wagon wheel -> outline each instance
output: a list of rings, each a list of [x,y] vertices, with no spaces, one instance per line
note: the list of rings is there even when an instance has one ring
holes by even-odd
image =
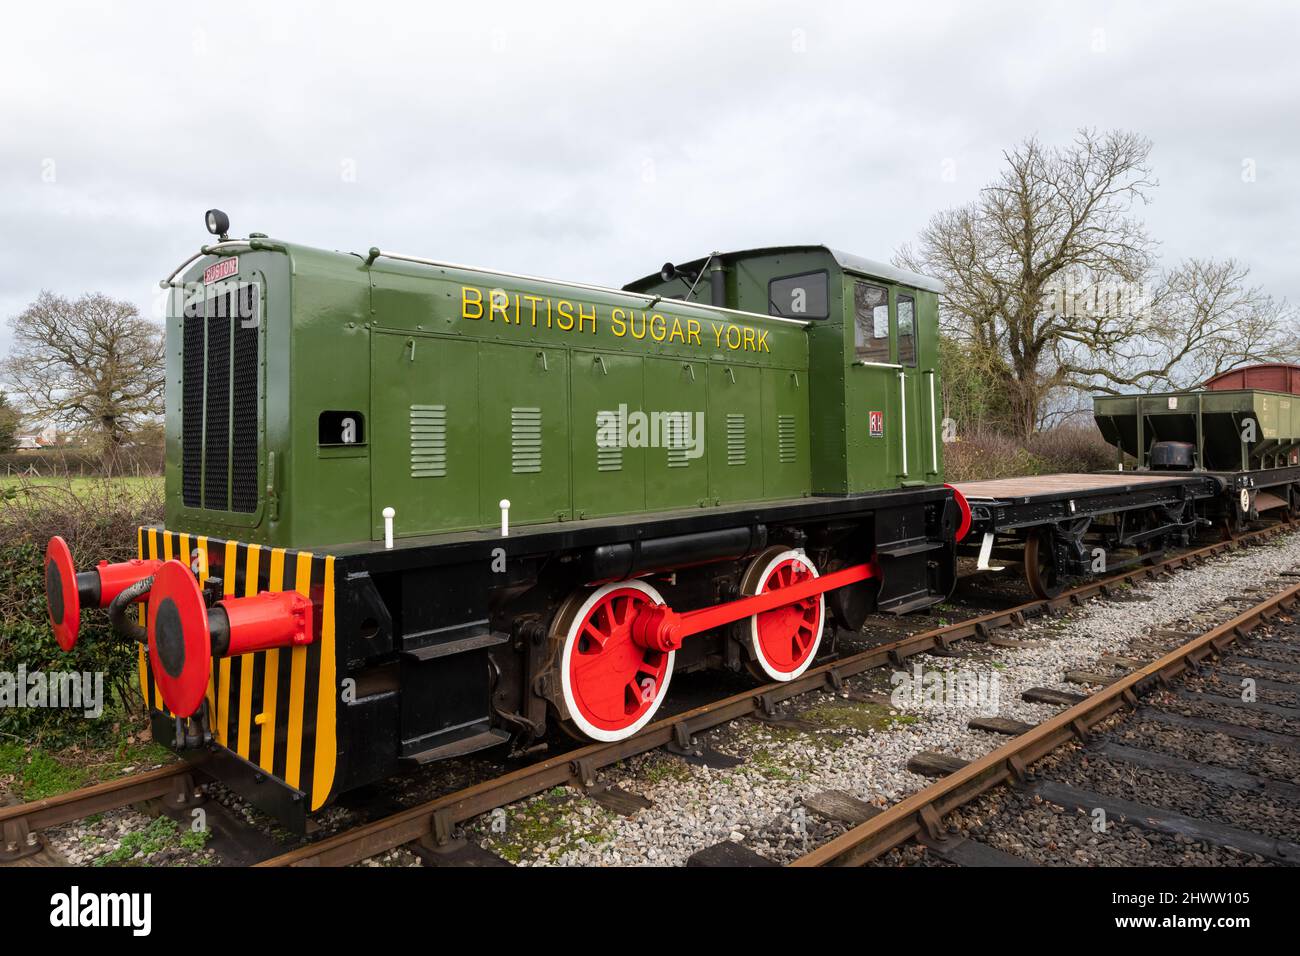
[[[1240,508],[1237,502],[1230,502],[1227,510],[1220,525],[1220,533],[1222,540],[1230,540],[1244,532],[1246,525],[1246,519],[1244,510]]]
[[[666,653],[642,647],[632,639],[632,624],[642,607],[665,603],[657,590],[640,580],[629,580],[576,591],[561,608],[551,628],[552,656],[556,669],[552,701],[565,731],[578,739],[611,742],[633,736],[651,720],[665,698],[672,674],[675,651]]]
[[[1163,518],[1152,516],[1149,520],[1149,531],[1154,529],[1150,526],[1155,524],[1166,525],[1175,523],[1184,524],[1194,511],[1191,500],[1176,505],[1162,508]],[[1149,567],[1157,565],[1162,559],[1163,554],[1172,543],[1170,534],[1164,534],[1150,540],[1146,549],[1140,556],[1140,564]]]
[[[787,681],[796,678],[806,670],[815,658],[821,642],[825,617],[825,594],[820,594],[736,622],[736,637],[749,651],[748,670],[761,681]],[[773,547],[758,555],[750,564],[741,579],[740,590],[743,595],[756,595],[770,592],[819,576],[815,565],[802,551]]]
[[[1027,535],[1024,546],[1024,568],[1026,581],[1031,592],[1037,597],[1045,600],[1055,597],[1063,591],[1059,578],[1054,551],[1049,530],[1040,530]]]
[[[1300,486],[1294,485],[1289,486],[1288,503],[1288,519],[1293,523],[1300,519]]]

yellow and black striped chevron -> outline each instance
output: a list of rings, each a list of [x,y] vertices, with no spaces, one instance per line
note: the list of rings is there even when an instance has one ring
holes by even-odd
[[[258,592],[296,590],[311,599],[316,607],[314,642],[306,646],[262,651],[233,658],[214,658],[208,692],[209,710],[215,742],[306,796],[310,811],[322,807],[333,791],[337,757],[334,557],[186,534],[155,528],[138,529],[138,550],[140,558],[178,559],[194,568],[202,585],[210,577],[220,577],[226,597],[252,596]],[[142,645],[139,651],[139,676],[142,693],[153,711],[168,713]]]

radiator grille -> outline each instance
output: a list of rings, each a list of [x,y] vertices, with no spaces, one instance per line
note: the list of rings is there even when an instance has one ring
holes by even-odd
[[[778,458],[781,463],[792,463],[797,461],[796,424],[794,415],[778,415]]]
[[[204,436],[203,499],[205,508],[212,510],[228,510],[229,460],[230,425],[229,420],[230,376],[230,320],[228,315],[213,314],[216,310],[210,306],[207,321],[206,398]]]
[[[747,461],[746,444],[745,417],[744,413],[727,413],[726,418],[726,433],[727,465],[732,466],[744,466]]]
[[[240,292],[241,300],[240,320],[235,322],[234,332],[232,380],[233,385],[232,414],[231,511],[249,513],[256,510],[258,496],[257,479],[258,457],[257,437],[258,433],[258,342],[260,319],[258,312],[259,300],[256,287],[247,284]]]
[[[204,344],[204,301],[200,299],[186,305],[183,315],[182,335],[183,345],[181,437],[182,467],[182,499],[185,506],[195,508],[201,507],[202,499],[201,479],[203,446]]]
[[[662,424],[662,439],[667,449],[667,464],[669,468],[680,468],[689,467],[694,436],[693,429],[693,420],[690,412],[672,412],[664,416]]]
[[[258,484],[260,291],[257,284],[245,283],[208,291],[206,296],[186,305],[182,318],[181,444],[182,500],[187,507],[248,513],[256,511],[259,495]]]
[[[542,410],[537,407],[512,407],[511,412],[511,431],[512,439],[511,452],[512,474],[540,473],[542,469]]]
[[[597,471],[602,472],[621,471],[623,463],[623,453],[621,448],[597,448]]]
[[[610,472],[621,471],[623,466],[623,445],[626,441],[625,425],[616,411],[602,410],[596,412],[596,466],[598,472]]]
[[[447,473],[447,426],[446,405],[410,405],[410,473],[412,478],[435,477],[445,477]]]

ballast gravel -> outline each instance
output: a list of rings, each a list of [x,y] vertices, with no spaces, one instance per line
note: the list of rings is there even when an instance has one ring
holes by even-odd
[[[1102,824],[1089,812],[1056,806],[1030,793],[1013,789],[997,789],[954,811],[944,820],[956,837],[971,838],[1031,863],[1046,866],[1198,866],[1229,867],[1270,865],[1269,861],[1238,849],[1197,842],[1185,836],[1153,832],[1120,820],[1110,819]],[[883,855],[874,865],[883,866],[911,865],[949,866],[921,845],[908,844]],[[1044,761],[1044,775],[1061,780],[1063,769],[1080,759],[1082,750],[1075,745]]]
[[[1300,750],[1273,747],[1266,744],[1242,740],[1222,734],[1189,733],[1178,727],[1152,720],[1136,718],[1116,729],[1112,737],[1115,741],[1183,759],[1252,774],[1282,782],[1300,781]],[[1174,706],[1164,708],[1176,714],[1181,712],[1177,699],[1173,698],[1168,702]]]
[[[966,729],[970,717],[992,713],[1036,724],[1059,708],[1022,702],[1018,694],[1032,685],[1080,692],[1062,678],[1067,669],[1095,669],[1102,653],[1149,659],[1178,644],[1175,636],[1152,635],[1152,629],[1200,631],[1288,584],[1278,573],[1300,569],[1300,534],[1293,533],[1103,599],[1096,599],[1064,618],[1041,618],[1001,634],[1025,643],[1017,649],[961,642],[958,657],[911,657],[906,670],[967,677],[988,692],[996,675],[996,707],[987,700],[931,706],[902,699],[896,708],[830,694],[808,695],[789,702],[786,712],[818,725],[814,732],[741,721],[699,737],[699,745],[741,759],[741,765],[724,770],[694,765],[661,751],[640,755],[602,773],[601,782],[648,798],[653,805],[625,818],[564,787],[471,821],[465,835],[517,865],[681,865],[695,852],[722,841],[737,843],[775,862],[785,862],[849,829],[804,809],[804,801],[825,790],[840,790],[882,808],[929,782],[904,768],[909,756],[932,749],[972,760],[1004,740]],[[1024,846],[1002,845],[1025,837],[981,831],[979,839],[1039,863],[1058,864],[1248,865],[1259,861],[1246,855],[1120,825],[1102,841],[1089,832],[1088,819],[1013,792],[988,796],[952,817],[958,828],[970,828],[997,812],[1013,813],[1041,832]],[[72,865],[212,865],[220,862],[212,847],[178,827],[174,830],[133,809],[123,809],[45,831],[52,851]],[[1293,781],[1298,758],[1233,740],[1221,749],[1192,751],[1183,737],[1166,753]],[[493,775],[491,761],[462,761],[390,781],[394,804],[409,805]],[[886,620],[841,644],[845,654],[974,612],[958,600],[929,614]],[[1235,713],[1232,719],[1265,730],[1296,734],[1299,722],[1263,712]],[[1223,719],[1222,704],[1171,697],[1159,706],[1187,715]],[[360,822],[372,814],[338,806],[319,819],[321,837]],[[857,694],[892,695],[891,673],[884,669],[848,683]],[[267,821],[222,787],[210,794],[252,826],[267,827]],[[363,867],[421,866],[420,858],[404,847],[363,861]],[[881,861],[946,865],[914,846],[895,851]],[[1245,653],[1262,659],[1295,660],[1272,640]],[[1198,782],[1174,779],[1155,784],[1174,786],[1194,801]],[[1232,671],[1246,677],[1288,678],[1244,665]],[[1011,593],[1017,585],[1008,579],[991,590]],[[1203,689],[1222,695],[1223,685]]]
[[[929,780],[905,769],[910,757],[928,749],[967,759],[978,758],[1006,739],[967,728],[971,717],[995,715],[1038,724],[1061,708],[1022,701],[1019,694],[1032,686],[1086,693],[1063,678],[1069,670],[1106,671],[1099,658],[1106,654],[1148,661],[1180,644],[1177,632],[1201,632],[1293,582],[1279,575],[1300,569],[1300,534],[1289,533],[1159,579],[1120,589],[1114,599],[1095,598],[1061,618],[1036,618],[1023,627],[999,633],[1025,643],[1012,649],[961,641],[957,657],[912,657],[898,674],[879,670],[849,683],[857,699],[827,693],[806,695],[789,702],[785,713],[818,726],[796,729],[743,720],[699,736],[698,745],[742,760],[738,766],[713,770],[662,752],[639,755],[605,771],[598,782],[646,797],[653,804],[628,816],[618,815],[567,788],[541,795],[469,822],[464,835],[518,865],[682,865],[696,851],[728,840],[775,862],[787,862],[849,828],[847,824],[822,819],[805,808],[805,801],[823,791],[838,790],[882,808],[925,786]],[[1056,808],[1044,817],[1047,833],[1025,854],[1043,863],[1187,863],[1187,848],[1178,840],[1125,827],[1118,838],[1091,843],[1068,813]],[[933,685],[932,672],[984,693],[975,699],[952,693],[936,701],[932,696],[900,694],[883,706],[862,695],[893,695],[906,675],[923,687]],[[1147,787],[1168,787],[1188,810],[1207,810],[1194,793],[1212,793],[1202,782],[1146,771]],[[1207,866],[1255,862],[1235,852],[1206,847],[1192,855]],[[1178,709],[1214,718],[1202,702],[1178,700]],[[1259,815],[1262,833],[1278,829],[1266,814]],[[1264,718],[1258,726],[1268,729],[1279,721]],[[999,798],[1011,804],[1022,795]]]

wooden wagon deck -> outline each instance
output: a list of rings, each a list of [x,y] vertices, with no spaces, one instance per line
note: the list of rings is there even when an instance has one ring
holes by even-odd
[[[1185,476],[1174,474],[1153,475],[1128,472],[1107,473],[1071,473],[1027,476],[1001,479],[991,479],[951,483],[969,500],[1008,500],[1047,496],[1058,497],[1071,494],[1106,493],[1122,493],[1140,486],[1181,484],[1186,480]]]

